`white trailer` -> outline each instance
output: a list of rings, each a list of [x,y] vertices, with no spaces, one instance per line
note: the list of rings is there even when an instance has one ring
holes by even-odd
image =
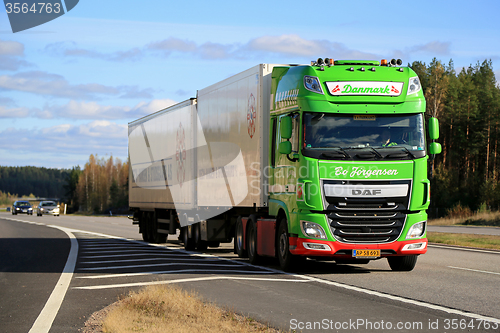
[[[167,234],[174,234],[179,227],[186,247],[204,249],[208,245],[215,246],[220,242],[231,242],[237,215],[250,214],[268,206],[268,200],[264,169],[268,164],[271,75],[274,65],[261,64],[199,91],[196,97],[129,123],[129,150],[130,166],[129,189],[129,206],[134,212],[134,220],[139,226],[144,239],[151,242],[165,242]]]

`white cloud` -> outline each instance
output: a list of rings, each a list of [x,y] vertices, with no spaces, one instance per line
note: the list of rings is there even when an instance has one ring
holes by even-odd
[[[24,55],[24,45],[18,42],[12,41],[6,41],[0,40],[0,55],[16,56],[20,56]]]
[[[4,106],[0,105],[0,118],[25,118],[29,116],[29,115],[33,113],[33,112],[34,111],[24,107],[18,107],[8,108]]]
[[[48,153],[67,154],[70,161],[72,155],[86,154],[88,156],[93,153],[102,155],[111,153],[117,156],[126,156],[127,144],[127,125],[123,125],[108,121],[95,121],[80,125],[63,124],[36,130],[19,128],[8,128],[0,133],[0,149],[13,150],[29,154],[34,153]],[[16,141],[11,139],[16,137]]]
[[[24,45],[18,42],[12,41],[6,41],[0,40],[0,70],[6,70],[13,71],[17,70],[22,67],[28,67],[32,65],[21,58],[25,56],[24,55]]]
[[[8,90],[21,91],[46,96],[75,99],[98,99],[103,96],[118,96],[121,98],[152,98],[153,88],[141,89],[136,86],[117,86],[119,87],[108,86],[96,83],[78,84],[71,84],[61,75],[49,73],[41,71],[29,71],[27,72],[21,72],[11,75],[4,75],[0,76],[0,88]]]
[[[150,114],[157,111],[161,110],[177,103],[173,100],[169,99],[157,99],[146,103],[147,102],[141,102],[134,107],[133,110],[134,112],[138,117]]]
[[[75,42],[59,42],[55,43],[49,44],[43,49],[49,54],[62,56],[69,57],[83,57],[99,59],[110,61],[114,61],[118,62],[125,61],[136,61],[141,59],[144,55],[141,49],[136,47],[125,51],[120,51],[108,53],[104,53],[99,51],[91,50],[86,49],[78,47]]]
[[[328,48],[332,43],[328,41],[312,40],[306,40],[297,35],[282,35],[280,36],[263,36],[252,40],[245,46],[252,51],[261,51],[300,56],[315,56],[328,53]]]
[[[169,99],[156,99],[148,102],[141,102],[132,107],[102,105],[98,103],[72,100],[63,105],[45,105],[44,110],[32,110],[32,114],[39,118],[48,119],[56,118],[79,119],[113,120],[124,119],[128,119],[129,120],[139,118],[178,103]]]
[[[0,88],[11,90],[20,91],[43,95],[47,95],[57,97],[84,99],[94,99],[98,94],[107,95],[116,95],[120,93],[117,88],[94,83],[88,84],[82,84],[72,85],[65,79],[62,76],[39,71],[30,71],[28,72],[17,73],[13,75],[4,75],[0,76]]]
[[[264,55],[275,54],[298,57],[313,57],[335,55],[335,58],[345,59],[372,58],[373,54],[347,48],[344,44],[327,40],[309,40],[293,34],[274,36],[267,35],[250,40],[247,44],[233,43],[223,43],[207,42],[199,44],[189,40],[172,37],[162,40],[149,43],[142,47],[137,47],[124,51],[109,53],[104,53],[80,48],[74,43],[59,43],[47,45],[46,50],[53,53],[69,57],[89,57],[112,61],[137,60],[148,53],[159,54],[167,58],[175,54],[183,54],[205,59],[226,59],[231,58],[246,59],[258,57]],[[437,47],[440,45],[428,45],[423,47]]]

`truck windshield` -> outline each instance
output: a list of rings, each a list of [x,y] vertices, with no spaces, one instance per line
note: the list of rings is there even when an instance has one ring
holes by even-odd
[[[334,151],[341,150],[343,156],[350,157],[349,150],[354,150],[358,151],[362,149],[373,151],[377,156],[391,158],[387,155],[394,155],[394,149],[403,152],[410,158],[421,157],[425,156],[425,138],[422,114],[376,115],[359,114],[343,115],[324,113],[311,113],[304,113],[303,120],[304,137],[303,148],[307,150]],[[391,149],[393,153],[388,153]]]

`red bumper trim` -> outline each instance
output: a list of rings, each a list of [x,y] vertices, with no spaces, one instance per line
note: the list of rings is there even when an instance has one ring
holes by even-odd
[[[293,237],[291,237],[289,241],[291,247],[290,252],[295,255],[308,256],[314,257],[317,256],[342,258],[353,257],[349,254],[344,253],[340,254],[335,254],[339,251],[343,250],[364,249],[394,250],[395,254],[386,254],[382,253],[382,257],[408,255],[415,255],[427,253],[427,245],[428,241],[426,238],[406,241],[397,241],[385,244],[350,244],[338,242],[326,241]],[[331,250],[314,250],[304,247],[304,243],[312,243],[327,245]],[[403,250],[404,246],[409,244],[413,244],[415,243],[425,243],[423,248],[414,250]],[[292,245],[297,245],[294,249]]]

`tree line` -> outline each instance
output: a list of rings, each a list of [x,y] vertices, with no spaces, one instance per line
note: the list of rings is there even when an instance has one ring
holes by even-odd
[[[452,60],[445,64],[435,58],[428,65],[419,61],[413,62],[410,66],[419,76],[427,102],[426,116],[438,118],[440,122],[440,142],[444,150],[434,160],[430,160],[430,170],[433,175],[431,186],[432,195],[430,214],[440,216],[453,207],[466,207],[472,210],[491,209],[499,210],[500,204],[500,190],[498,166],[500,165],[500,89],[496,81],[491,60],[487,60],[456,71]]]
[[[91,154],[88,161],[82,170],[79,166],[72,168],[67,179],[67,183],[66,187],[68,208],[73,212],[78,211],[90,213],[100,213],[112,211],[128,210],[128,163],[124,163],[120,159],[111,157],[107,159]]]
[[[63,198],[65,194],[66,177],[70,170],[65,169],[61,169],[38,167],[30,166],[18,167],[0,166],[0,191],[4,200],[11,200],[5,198],[26,197],[30,196],[32,197]]]

